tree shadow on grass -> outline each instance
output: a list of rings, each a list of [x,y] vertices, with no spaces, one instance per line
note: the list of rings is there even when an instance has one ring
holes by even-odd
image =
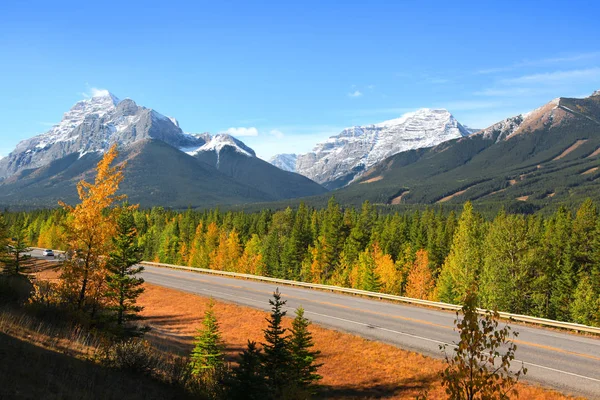
[[[163,384],[144,375],[108,368],[91,361],[87,361],[45,349],[0,332],[0,399],[145,399],[173,399],[186,398],[186,394],[179,389]]]
[[[438,374],[433,373],[419,379],[405,380],[397,384],[383,384],[374,382],[365,384],[363,387],[349,386],[321,386],[315,398],[320,399],[334,398],[339,399],[381,399],[402,397],[413,398],[419,394],[431,389],[432,385],[438,378]]]

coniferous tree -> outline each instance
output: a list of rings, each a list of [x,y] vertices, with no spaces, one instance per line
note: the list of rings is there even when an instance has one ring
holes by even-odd
[[[560,272],[553,283],[552,294],[550,301],[552,308],[552,315],[558,320],[565,321],[569,321],[571,316],[571,307],[573,299],[573,295],[576,285],[576,275],[574,269],[574,263],[571,256],[570,246],[569,248],[565,253],[559,267]]]
[[[287,391],[291,391],[294,382],[293,369],[293,359],[289,343],[290,339],[287,333],[287,329],[283,327],[283,318],[287,313],[283,308],[287,302],[281,299],[281,295],[278,289],[273,293],[273,299],[268,300],[272,308],[270,317],[267,318],[268,326],[264,331],[263,356],[263,370],[270,393],[277,399],[281,399]]]
[[[9,272],[15,274],[19,274],[25,261],[31,258],[27,253],[31,251],[31,248],[26,243],[28,235],[22,221],[18,221],[9,229],[10,236],[6,250],[7,250],[8,256],[5,261],[5,264]]]
[[[214,302],[211,300],[203,318],[202,327],[195,338],[195,346],[191,355],[191,363],[192,372],[197,375],[205,371],[214,371],[220,368],[224,365],[224,345],[222,341],[218,322],[214,313]]]
[[[598,323],[600,318],[600,298],[594,289],[591,277],[583,275],[573,294],[573,302],[571,306],[571,315],[574,322],[587,325],[594,325]]]
[[[465,297],[467,292],[476,285],[482,262],[483,222],[480,216],[474,212],[472,204],[468,202],[465,204],[455,232],[450,253],[443,265],[437,285],[440,301],[450,303],[460,303]]]
[[[8,225],[6,221],[3,213],[0,213],[0,265],[6,265],[9,261],[9,254],[8,250],[9,240],[9,234]]]
[[[262,352],[257,346],[255,342],[249,340],[246,349],[240,355],[239,365],[233,369],[231,378],[228,385],[229,387],[228,398],[235,400],[263,400],[269,398],[268,388],[264,374],[264,370],[262,364]]]
[[[323,364],[317,364],[315,359],[320,355],[320,351],[316,350],[311,350],[314,346],[312,335],[308,329],[310,322],[304,316],[304,309],[300,306],[296,311],[296,316],[292,323],[292,332],[290,340],[290,347],[293,359],[293,366],[295,375],[296,383],[300,388],[306,390],[310,395],[313,391],[312,386],[319,380],[323,378],[317,374],[318,368]]]
[[[109,300],[109,309],[115,314],[114,318],[118,326],[122,326],[128,321],[139,319],[138,313],[143,309],[136,304],[137,299],[144,290],[142,286],[144,279],[138,276],[145,269],[138,264],[141,260],[141,250],[137,245],[137,232],[131,206],[124,204],[117,219],[117,226],[115,235],[112,239],[113,249],[109,256],[107,264],[107,289],[106,296]]]

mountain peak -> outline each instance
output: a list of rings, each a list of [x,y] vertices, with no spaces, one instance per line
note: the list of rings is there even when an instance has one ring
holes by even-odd
[[[255,152],[241,141],[237,139],[229,134],[224,133],[220,133],[215,135],[212,139],[198,150],[198,152],[205,151],[214,151],[220,153],[224,147],[228,146],[234,148],[238,152],[251,157],[256,157]]]
[[[444,118],[449,119],[454,118],[449,111],[445,109],[420,108],[415,111],[408,112],[404,114],[398,118],[385,121],[374,125],[378,127],[383,127],[396,125],[400,125],[405,123],[411,119],[424,119],[432,116],[435,118],[442,119]]]
[[[431,147],[448,140],[468,136],[471,132],[462,126],[447,109],[422,108],[415,111],[405,113],[398,118],[370,125],[347,128],[339,134],[331,137],[316,145],[311,153],[298,155],[295,166],[297,172],[331,189],[343,186],[360,176],[373,165],[392,155],[405,151],[426,147]]]
[[[592,97],[596,96],[600,96],[600,89],[595,91],[594,91],[591,96]]]
[[[109,103],[115,106],[120,102],[120,99],[113,94],[109,91],[105,89],[92,89],[91,95],[88,101],[95,103]]]

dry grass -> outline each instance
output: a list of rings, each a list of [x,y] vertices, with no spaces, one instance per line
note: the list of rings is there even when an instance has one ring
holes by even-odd
[[[391,204],[396,205],[401,203],[404,197],[410,193],[409,189],[403,192],[403,193],[396,197],[392,199]]]
[[[593,173],[599,169],[599,167],[595,167],[591,168],[581,173],[581,175],[585,175]]]
[[[582,140],[578,140],[572,145],[565,150],[559,155],[553,159],[551,160],[554,161],[559,160],[563,158],[578,148],[582,145],[587,142],[587,139],[583,140],[582,138]]]
[[[443,362],[389,345],[371,341],[352,335],[316,326],[311,327],[317,348],[321,349],[324,366],[320,369],[324,390],[321,397],[342,399],[361,398],[412,399],[424,390],[429,390],[430,399],[443,399],[445,395],[440,385],[439,372],[443,367]],[[193,294],[146,284],[146,290],[140,299],[140,304],[146,307],[143,313],[153,328],[148,338],[160,346],[179,351],[189,351],[196,330],[199,326],[209,299]],[[224,302],[216,302],[215,309],[229,351],[228,358],[233,361],[237,353],[244,348],[248,339],[260,342],[267,314],[261,311]],[[519,390],[521,399],[565,399],[569,398],[558,393],[533,386],[521,384]]]
[[[383,176],[379,175],[381,176],[377,176],[361,182],[359,183],[363,184],[370,183],[382,180],[383,178]]]

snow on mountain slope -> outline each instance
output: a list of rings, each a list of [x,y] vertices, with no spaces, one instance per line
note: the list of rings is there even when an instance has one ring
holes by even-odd
[[[371,166],[394,154],[409,150],[426,147],[431,147],[445,141],[469,135],[470,131],[463,127],[446,109],[430,109],[424,108],[404,115],[399,118],[372,125],[351,127],[317,145],[312,152],[297,156],[296,171],[329,188],[335,188],[343,186],[359,176]]]
[[[228,134],[222,133],[212,137],[208,134],[202,134],[202,138],[207,142],[194,150],[187,151],[188,154],[193,155],[197,155],[198,153],[209,152],[214,152],[218,154],[226,147],[232,148],[237,152],[250,157],[256,157],[255,152],[241,141]]]
[[[269,161],[271,164],[285,171],[296,172],[296,168],[297,154],[279,154],[272,157]]]
[[[184,134],[174,120],[151,109],[139,106],[131,99],[120,100],[108,91],[100,91],[91,98],[77,102],[63,117],[60,123],[51,128],[48,132],[20,142],[8,156],[0,160],[0,179],[4,179],[25,169],[36,168],[46,165],[53,161],[74,153],[85,154],[92,152],[103,152],[113,144],[126,145],[145,139],[155,139],[163,141],[175,147],[190,147],[203,145],[204,141],[191,135]]]

